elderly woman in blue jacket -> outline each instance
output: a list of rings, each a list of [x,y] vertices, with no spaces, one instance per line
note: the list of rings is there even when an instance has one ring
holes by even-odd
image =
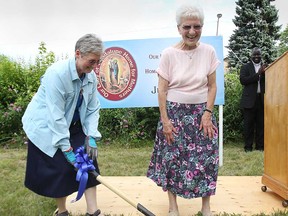
[[[48,68],[41,80],[41,85],[29,104],[22,119],[24,130],[28,138],[28,148],[27,163],[25,179],[25,187],[40,195],[56,199],[57,209],[54,214],[60,216],[64,216],[69,215],[66,205],[66,197],[78,190],[79,183],[76,179],[76,172],[73,166],[76,160],[75,151],[86,143],[86,149],[89,156],[93,159],[93,163],[97,172],[99,173],[97,161],[97,148],[96,141],[100,139],[101,135],[98,130],[98,125],[100,104],[96,95],[97,89],[97,79],[95,74],[93,68],[99,61],[103,52],[103,43],[95,34],[86,34],[77,41],[75,48],[75,57],[65,60],[57,62]],[[87,207],[87,215],[96,216],[102,214],[97,207],[96,192],[96,187],[99,183],[94,177],[89,175],[88,180],[84,194],[86,199]]]

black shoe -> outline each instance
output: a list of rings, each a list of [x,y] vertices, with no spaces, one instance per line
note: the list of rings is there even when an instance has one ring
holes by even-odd
[[[63,213],[58,213],[58,209],[54,212],[54,216],[69,216],[69,215],[68,211],[62,212]]]
[[[101,214],[101,212],[99,208],[98,210],[93,213],[95,214],[92,214],[86,213],[86,216],[97,216]]]

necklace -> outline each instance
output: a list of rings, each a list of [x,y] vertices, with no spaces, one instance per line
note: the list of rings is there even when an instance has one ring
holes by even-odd
[[[180,49],[184,50],[185,55],[188,56],[188,57],[191,61],[193,58],[194,52],[195,54],[195,49],[199,46],[199,42],[198,42],[194,45],[193,46],[189,46],[182,41],[177,45],[181,48]]]
[[[194,51],[191,53],[186,52],[188,51],[183,52],[186,53],[184,54],[188,56],[191,61],[192,59],[192,58],[195,52]]]

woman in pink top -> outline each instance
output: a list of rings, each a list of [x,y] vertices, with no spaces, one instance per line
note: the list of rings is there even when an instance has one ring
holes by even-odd
[[[177,27],[182,39],[180,42],[172,47],[167,48],[163,51],[159,67],[157,71],[159,76],[158,87],[159,92],[158,96],[160,115],[160,119],[158,124],[154,147],[147,175],[151,179],[164,190],[168,192],[169,208],[168,216],[179,216],[177,201],[177,195],[188,199],[193,198],[202,197],[202,207],[201,211],[204,216],[208,216],[212,215],[210,208],[210,196],[215,194],[218,171],[218,133],[216,120],[213,114],[213,110],[216,94],[216,69],[220,62],[217,58],[214,48],[210,45],[199,42],[201,36],[204,18],[201,8],[194,6],[182,6],[177,11],[176,15]]]

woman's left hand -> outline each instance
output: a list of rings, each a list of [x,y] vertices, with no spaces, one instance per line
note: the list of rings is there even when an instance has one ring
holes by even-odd
[[[98,151],[96,142],[95,138],[91,137],[92,136],[87,136],[85,140],[85,144],[84,145],[86,149],[86,151],[88,155],[92,160],[96,160],[98,156]]]
[[[209,139],[212,139],[214,135],[218,130],[216,126],[213,125],[212,121],[211,117],[212,119],[212,114],[208,112],[204,112],[201,119],[200,128],[198,129],[202,130],[203,128],[204,132],[204,138],[209,137]]]

